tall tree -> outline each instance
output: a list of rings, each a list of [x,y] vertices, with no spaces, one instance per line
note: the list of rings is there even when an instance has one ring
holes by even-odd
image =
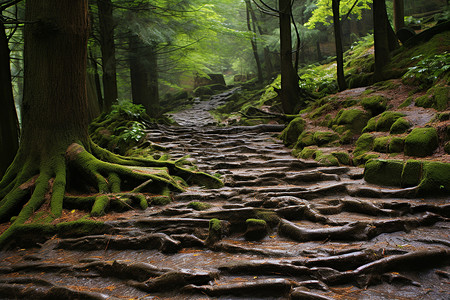
[[[181,190],[180,186],[173,180],[153,174],[146,174],[121,165],[155,166],[164,167],[189,181],[203,180],[217,186],[218,181],[211,176],[200,173],[193,173],[177,166],[172,162],[165,162],[119,157],[93,144],[88,135],[88,105],[86,89],[86,73],[88,26],[87,0],[26,0],[25,46],[24,53],[25,73],[23,116],[23,127],[20,146],[13,162],[0,182],[0,221],[7,221],[13,216],[17,216],[10,227],[0,237],[0,248],[12,236],[16,227],[22,224],[48,200],[48,205],[41,207],[51,220],[59,217],[62,211],[66,188],[70,185],[71,191],[95,189],[99,192],[119,192],[124,178],[130,185],[146,182],[152,186],[153,192],[160,193],[164,190]],[[96,211],[102,213],[109,201],[95,201]]]
[[[394,0],[393,3],[394,26],[395,32],[397,32],[397,31],[405,26],[404,19],[404,0]]]
[[[341,28],[340,19],[340,0],[332,0],[333,20],[334,29],[335,43],[336,52],[337,68],[337,79],[339,90],[341,91],[346,89],[346,83],[344,75],[343,58],[342,32]]]
[[[19,146],[19,126],[14,101],[11,81],[10,62],[10,51],[8,45],[8,40],[6,35],[4,23],[0,19],[0,104],[2,108],[0,111],[0,179],[2,178],[7,168],[13,160]]]
[[[261,82],[263,81],[263,77],[261,64],[258,52],[258,49],[256,39],[256,21],[255,19],[253,10],[251,6],[250,0],[245,0],[246,6],[246,11],[247,25],[248,31],[253,33],[252,37],[251,38],[251,42],[253,53],[255,60],[257,68],[257,71],[258,81]]]
[[[116,72],[115,41],[114,33],[115,23],[113,17],[113,5],[111,0],[97,0],[100,35],[100,44],[102,56],[102,64],[103,76],[102,78],[104,94],[104,109],[109,110],[111,106],[118,99],[117,83]]]
[[[375,55],[375,64],[374,81],[376,82],[380,81],[384,79],[383,69],[390,59],[389,36],[388,32],[390,24],[386,22],[387,16],[385,0],[377,0],[373,2],[374,37]]]

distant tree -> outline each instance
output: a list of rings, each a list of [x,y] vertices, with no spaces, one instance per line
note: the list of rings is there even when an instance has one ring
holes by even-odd
[[[338,86],[340,91],[347,89],[344,73],[343,51],[342,38],[340,20],[340,0],[332,0],[333,19],[333,23],[335,40],[336,55],[337,65],[337,78]]]
[[[1,107],[0,112],[0,180],[6,171],[6,170],[13,160],[19,146],[19,126],[14,101],[11,78],[10,65],[10,51],[8,46],[8,42],[3,21],[0,18],[0,103]]]
[[[397,31],[405,26],[404,19],[404,0],[393,0],[393,3],[394,27],[396,33]]]
[[[256,24],[255,15],[252,8],[250,1],[251,0],[245,0],[246,6],[246,13],[247,25],[248,31],[253,33],[252,37],[251,38],[251,42],[253,53],[255,60],[257,68],[257,71],[258,81],[261,82],[263,81],[263,77],[261,64],[258,52],[258,50],[256,38]]]

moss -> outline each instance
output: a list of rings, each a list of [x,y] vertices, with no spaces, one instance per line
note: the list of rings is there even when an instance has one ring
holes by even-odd
[[[246,222],[247,225],[252,224],[252,225],[267,226],[267,222],[261,219],[247,219]]]
[[[379,95],[375,95],[375,96],[363,98],[361,101],[361,106],[362,104],[363,108],[370,112],[373,116],[377,115],[385,111],[387,107],[387,99],[383,96]]]
[[[417,186],[419,183],[422,176],[422,167],[423,163],[421,161],[413,160],[408,160],[404,165],[402,172],[401,179],[401,186],[404,187],[408,187]]]
[[[313,137],[314,144],[318,145],[319,146],[325,145],[335,141],[339,139],[339,137],[336,133],[332,132],[322,132],[318,131],[320,132],[314,132]]]
[[[369,86],[373,81],[373,73],[361,73],[357,74],[351,74],[347,80],[348,86],[351,90],[353,88]]]
[[[266,221],[259,219],[247,219],[246,222],[247,228],[245,234],[245,238],[248,240],[253,240],[251,241],[259,240],[263,239],[268,233],[268,226],[266,222]]]
[[[387,81],[383,81],[375,83],[374,86],[375,86],[380,90],[389,90],[396,89],[399,85],[399,84],[391,80],[385,80]]]
[[[327,103],[323,105],[312,111],[314,112],[310,113],[308,117],[311,119],[316,119],[329,112],[333,110],[333,106],[331,104]]]
[[[354,155],[358,156],[373,149],[373,144],[375,139],[374,136],[368,133],[363,133],[358,139],[355,144]]]
[[[214,218],[210,220],[209,225],[209,229],[210,231],[219,232],[221,229],[221,221],[218,219]]]
[[[294,144],[294,148],[298,149],[302,149],[305,147],[315,145],[313,137],[314,136],[314,132],[308,131],[304,131],[299,137],[295,145]]]
[[[274,226],[278,224],[280,220],[280,219],[276,213],[274,211],[268,210],[258,209],[260,210],[257,210],[255,215],[257,219],[259,219],[263,220],[270,226]]]
[[[379,137],[374,139],[373,148],[374,151],[382,153],[388,153],[389,151],[389,145],[391,138],[390,136],[385,136],[387,137]]]
[[[445,121],[450,120],[450,112],[443,112],[445,113],[440,113],[438,116],[438,120],[441,121]]]
[[[366,126],[367,122],[369,119],[369,115],[365,112],[358,109],[350,109],[346,110],[340,110],[333,122],[336,125],[344,125],[354,133],[360,133],[362,129]]]
[[[154,196],[156,197],[151,197],[150,202],[153,205],[161,206],[169,204],[171,202],[171,198],[168,196]]]
[[[394,160],[379,160],[373,159],[366,162],[365,167],[364,174],[364,178],[367,182],[380,185],[395,186],[401,186],[401,177],[403,169],[403,162]]]
[[[198,211],[206,210],[212,207],[212,205],[211,204],[197,201],[192,201],[194,202],[190,202],[187,206],[189,208],[191,208]]]
[[[426,95],[417,98],[415,102],[416,106],[427,108],[433,108],[437,110],[442,111],[446,109],[449,105],[450,93],[450,87],[448,86],[437,85],[432,87],[428,90]]]
[[[321,155],[316,155],[316,156],[315,160],[319,162],[321,165],[326,166],[338,166],[340,165],[338,159],[332,154],[323,154]]]
[[[379,155],[372,153],[364,153],[353,157],[353,162],[355,166],[360,166],[364,167],[364,164],[370,160],[375,159],[376,159],[380,156]]]
[[[390,142],[388,147],[389,153],[402,153],[404,149],[404,139],[399,137],[393,137]]]
[[[106,208],[109,203],[109,197],[106,195],[101,195],[97,197],[96,198],[94,204],[91,211],[91,215],[94,216],[100,216],[104,214]]]
[[[298,155],[297,157],[304,159],[309,159],[313,158],[314,155],[317,149],[314,147],[305,147]]]
[[[350,156],[347,152],[332,152],[331,154],[337,159],[340,164],[345,165],[352,165],[352,162]]]
[[[198,86],[193,92],[194,95],[198,97],[206,95],[210,95],[215,94],[210,86]]]
[[[400,134],[404,133],[411,127],[411,123],[406,119],[402,117],[400,117],[393,123],[390,129],[390,133],[393,134]]]
[[[376,129],[377,117],[373,117],[368,121],[366,126],[362,129],[362,133],[364,133],[376,131]]]
[[[339,134],[342,134],[348,130],[346,126],[344,125],[334,125],[333,124],[332,129]]]
[[[450,154],[450,142],[447,142],[444,147],[444,151],[448,154]]]
[[[402,108],[407,107],[411,105],[413,101],[413,97],[411,96],[409,96],[404,102],[399,105],[399,108]]]
[[[292,145],[295,144],[298,139],[298,138],[303,131],[305,127],[305,121],[300,117],[298,117],[291,121],[287,127],[283,130],[280,136],[280,139],[283,140],[284,144],[288,145]]]
[[[405,142],[405,147],[404,151],[406,155],[413,156],[423,157],[427,156],[432,155],[438,146],[438,135],[436,129],[432,127],[428,127],[426,128],[416,128],[406,137]]]
[[[398,119],[406,115],[402,114],[404,113],[400,113],[391,111],[387,111],[383,113],[382,113],[378,119],[376,125],[376,130],[379,131],[389,131],[391,127],[395,122]]]
[[[450,164],[448,163],[434,162],[423,162],[423,175],[418,187],[418,191],[420,195],[426,195],[428,196],[436,194],[441,194],[450,195]]]
[[[345,131],[341,136],[340,141],[342,144],[348,144],[352,143],[353,137],[353,132],[352,134],[351,130],[349,130]]]

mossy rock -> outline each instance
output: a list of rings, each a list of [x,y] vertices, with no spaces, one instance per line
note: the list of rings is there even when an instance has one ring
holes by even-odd
[[[353,134],[351,130],[347,130],[341,135],[340,139],[340,143],[343,144],[350,144],[352,143],[354,134]]]
[[[363,133],[358,139],[355,144],[354,155],[358,156],[364,153],[372,150],[375,138],[374,136],[368,133]]]
[[[376,124],[376,130],[379,131],[385,131],[383,132],[390,131],[390,130],[392,126],[397,120],[398,119],[405,116],[403,113],[395,112],[391,111],[387,111],[383,113],[379,116],[379,117]]]
[[[198,86],[193,92],[193,94],[197,97],[199,97],[207,95],[213,95],[214,93],[213,89],[209,86]]]
[[[329,144],[339,139],[339,135],[333,132],[323,132],[317,131],[319,132],[314,132],[313,139],[315,145],[321,146]]]
[[[314,132],[308,131],[304,131],[298,138],[298,139],[295,145],[294,144],[294,148],[299,149],[303,149],[304,147],[311,146],[315,144],[314,139]]]
[[[369,119],[366,126],[362,129],[362,133],[365,133],[372,132],[376,131],[377,117],[372,117],[374,118]]]
[[[419,97],[415,100],[415,105],[420,107],[429,108],[433,108],[437,110],[442,111],[448,108],[449,104],[450,94],[450,87],[446,86],[434,86],[428,90],[426,95]]]
[[[192,201],[194,202],[190,202],[187,206],[189,208],[191,208],[195,210],[200,211],[206,210],[212,207],[212,205],[211,204],[197,201]]]
[[[363,87],[371,85],[373,82],[373,73],[360,73],[358,74],[353,74],[349,76],[347,80],[348,86],[350,89],[359,87]]]
[[[216,218],[214,218],[209,221],[209,227],[208,236],[205,242],[206,244],[211,245],[219,241],[228,234],[229,230],[230,223],[227,221],[220,220]]]
[[[389,143],[388,152],[391,153],[402,153],[404,150],[404,138],[397,137],[393,137],[390,141]]]
[[[423,162],[423,175],[418,187],[418,194],[423,195],[429,196],[435,194],[450,195],[450,164],[448,163],[434,162]]]
[[[438,116],[438,120],[441,121],[445,121],[450,120],[450,112],[443,112],[445,113],[440,113]]]
[[[168,196],[155,196],[150,198],[150,202],[152,205],[163,206],[169,204],[171,202],[171,198]]]
[[[360,102],[364,109],[365,109],[370,112],[373,116],[377,115],[385,111],[387,107],[387,99],[384,97],[380,95],[375,95],[375,96],[363,98]]]
[[[246,222],[247,227],[244,235],[246,240],[255,241],[260,240],[267,236],[267,235],[269,231],[269,226],[268,226],[266,221],[259,219],[247,219]]]
[[[310,159],[314,158],[314,155],[317,150],[317,148],[315,147],[305,147],[299,154],[297,157],[304,159]]]
[[[444,147],[444,151],[448,154],[450,154],[450,142],[447,142]]]
[[[385,137],[378,137],[374,139],[373,148],[374,151],[381,153],[388,153],[389,151],[389,146],[391,139],[390,135]]]
[[[367,182],[379,185],[394,186],[401,186],[401,177],[403,169],[403,161],[391,160],[372,159],[366,162],[365,167],[364,174],[364,178]]]
[[[364,166],[369,160],[376,159],[380,156],[379,155],[374,153],[364,153],[353,157],[353,164],[356,166]]]
[[[411,156],[423,157],[432,155],[438,146],[438,137],[437,130],[432,127],[428,127],[424,128],[417,128],[413,129],[411,133],[406,137],[405,142],[405,146],[404,151],[406,155]]]
[[[352,165],[352,161],[349,154],[346,152],[332,152],[331,154],[337,159],[340,164],[345,165]]]
[[[401,177],[401,186],[404,187],[410,187],[417,186],[419,183],[422,176],[422,167],[423,163],[421,161],[413,160],[408,160],[404,165]]]
[[[319,156],[317,152],[316,151],[316,156],[315,160],[321,165],[326,166],[338,166],[340,165],[338,159],[332,154],[322,154],[322,152]]]
[[[393,123],[390,129],[390,133],[393,134],[401,134],[406,132],[412,125],[408,120],[402,117],[400,117]]]
[[[329,112],[333,110],[333,106],[331,104],[327,103],[317,108],[311,112],[308,116],[311,119],[316,119]]]
[[[354,133],[360,133],[362,129],[367,125],[367,121],[371,118],[367,112],[357,109],[348,109],[346,110],[341,110],[334,119],[333,124],[338,125],[344,125]]]
[[[298,117],[291,121],[287,127],[283,130],[280,136],[280,139],[283,140],[284,144],[288,145],[292,145],[295,144],[305,127],[305,120],[304,120],[300,117]]]
[[[400,104],[398,108],[403,108],[407,107],[411,105],[413,101],[413,97],[411,96],[409,96],[404,102]]]

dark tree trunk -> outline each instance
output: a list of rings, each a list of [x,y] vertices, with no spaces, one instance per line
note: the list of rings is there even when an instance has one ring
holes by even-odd
[[[385,65],[389,62],[390,58],[389,44],[388,31],[388,25],[389,25],[386,21],[386,9],[385,0],[377,0],[373,2],[374,35],[375,53],[375,66],[374,81],[376,82],[384,80],[383,71]]]
[[[394,0],[393,2],[394,22],[394,27],[396,33],[397,31],[405,26],[404,21],[404,0]]]
[[[143,105],[146,110],[148,115],[153,116],[157,116],[159,112],[159,102],[158,79],[157,55],[154,47],[144,44],[137,35],[131,35],[129,43],[130,45],[130,73],[133,103]]]
[[[335,46],[336,50],[337,68],[337,79],[339,90],[342,91],[347,88],[344,75],[343,56],[342,36],[341,32],[340,17],[340,0],[332,0],[333,20],[334,24]]]
[[[251,42],[253,53],[255,60],[257,68],[258,83],[259,82],[263,82],[263,77],[260,59],[259,57],[256,39],[256,32],[255,19],[251,17],[251,14],[252,9],[251,5],[250,0],[246,0],[247,24],[248,31],[253,33],[254,34],[252,38],[251,37]],[[252,21],[253,23],[253,30],[252,27]],[[252,13],[253,16],[255,14],[253,13]]]
[[[104,95],[104,109],[109,110],[112,104],[117,101],[118,95],[117,89],[116,66],[114,32],[113,6],[111,0],[97,0],[99,18],[100,34],[100,43],[102,55],[102,59],[103,77],[102,76]]]
[[[103,111],[103,100],[101,87],[100,78],[98,70],[98,66],[97,61],[93,55],[91,51],[90,52],[89,59],[91,63],[91,65],[94,70],[94,75],[95,89],[97,97],[98,104],[100,111]]]
[[[281,100],[284,113],[290,114],[295,113],[296,108],[302,104],[299,100],[299,93],[298,76],[293,66],[292,59],[292,49],[291,26],[291,4],[290,0],[279,0],[280,38],[281,73]]]
[[[0,110],[0,180],[6,171],[6,170],[13,160],[19,146],[19,129],[18,120],[15,107],[12,89],[10,66],[10,51],[8,45],[8,41],[6,36],[4,24],[0,21],[0,104],[2,108]]]

